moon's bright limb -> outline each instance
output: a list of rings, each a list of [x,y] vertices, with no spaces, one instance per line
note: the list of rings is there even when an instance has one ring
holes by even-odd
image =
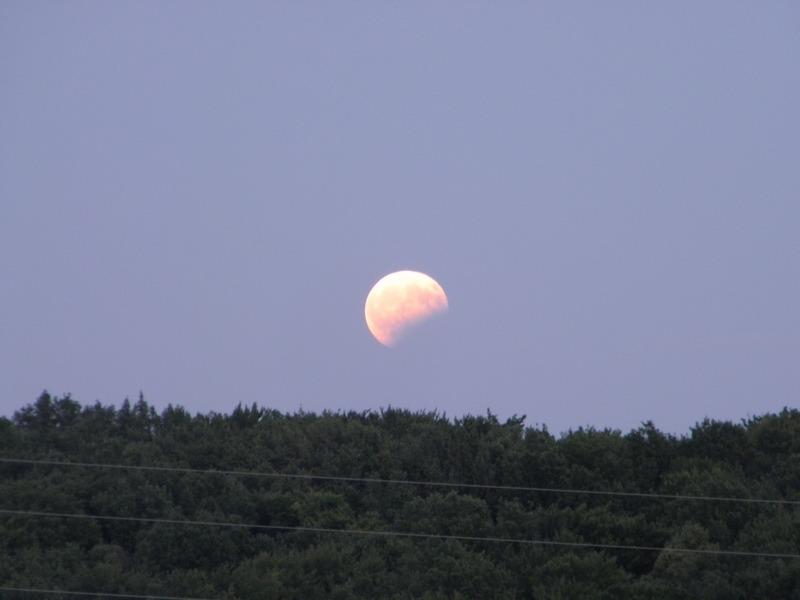
[[[394,346],[408,329],[426,319],[448,310],[448,301],[442,288],[434,279],[422,273],[413,271],[399,271],[387,275],[377,282],[368,295],[365,306],[365,316],[368,328],[377,340],[389,347]]]

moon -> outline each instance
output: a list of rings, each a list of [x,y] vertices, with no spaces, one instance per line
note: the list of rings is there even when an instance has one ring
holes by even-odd
[[[449,307],[447,298],[441,286],[428,275],[415,271],[403,270],[386,275],[375,284],[367,296],[365,307],[365,317],[369,330],[378,341],[388,347],[394,346],[410,329],[428,319],[446,312]]]

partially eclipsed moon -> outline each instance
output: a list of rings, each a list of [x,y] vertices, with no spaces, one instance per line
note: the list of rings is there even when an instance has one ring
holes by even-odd
[[[442,287],[430,277],[422,273],[413,271],[399,271],[388,275],[377,282],[368,295],[365,306],[365,318],[370,331],[378,341],[387,346],[393,346],[409,329],[425,320],[448,310],[448,302]]]

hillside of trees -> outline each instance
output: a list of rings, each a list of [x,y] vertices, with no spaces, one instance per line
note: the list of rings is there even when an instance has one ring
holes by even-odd
[[[0,587],[218,599],[618,599],[800,599],[800,559],[756,554],[800,555],[800,411],[789,409],[736,423],[705,420],[680,437],[661,433],[649,422],[632,431],[581,429],[556,436],[517,417],[501,422],[491,414],[452,420],[440,414],[393,409],[361,413],[285,414],[256,406],[239,406],[230,414],[191,415],[181,407],[169,407],[159,414],[142,399],[120,406],[86,405],[45,394],[0,423],[0,535]],[[638,496],[634,494],[796,501],[776,503]],[[52,464],[60,462],[177,468],[157,470]],[[7,591],[0,598],[81,598]],[[635,495],[573,493],[565,490],[627,492]],[[331,479],[266,476],[262,474],[315,475]],[[471,484],[475,487],[423,485],[418,482]],[[21,511],[88,517],[29,515]],[[375,482],[335,478],[402,480]],[[518,543],[509,539],[557,543]]]

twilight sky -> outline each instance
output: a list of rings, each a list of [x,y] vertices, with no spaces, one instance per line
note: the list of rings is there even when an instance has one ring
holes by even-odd
[[[193,412],[229,412],[239,401],[293,412],[388,407],[440,410],[453,417],[471,413],[520,414],[557,432],[583,425],[629,429],[648,419],[666,431],[682,433],[703,417],[733,420],[800,405],[800,2],[505,2],[237,2],[5,2],[0,3],[0,413],[9,416],[46,389],[88,403],[117,404],[140,393],[158,408],[180,403]],[[391,350],[372,339],[362,315],[365,297],[378,278],[402,268],[426,272],[444,286],[450,311]]]

